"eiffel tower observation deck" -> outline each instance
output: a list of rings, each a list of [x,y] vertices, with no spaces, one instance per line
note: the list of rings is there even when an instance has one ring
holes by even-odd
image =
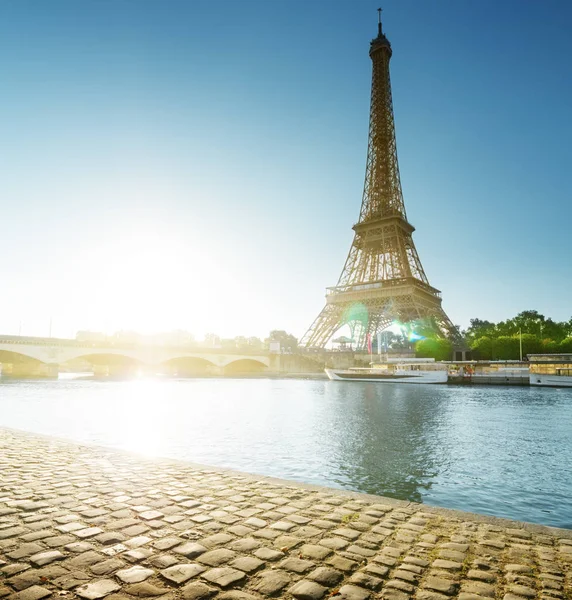
[[[389,65],[392,54],[391,44],[382,31],[381,12],[379,8],[378,36],[371,41],[369,54],[372,61],[371,101],[365,182],[359,220],[353,227],[355,234],[350,250],[337,285],[327,289],[326,305],[301,340],[301,345],[308,347],[324,347],[341,327],[349,324],[356,347],[363,347],[367,334],[373,336],[394,322],[429,327],[438,334],[450,338],[457,347],[463,346],[460,334],[441,307],[441,292],[430,285],[421,263],[412,238],[415,228],[408,222],[403,197],[398,164]]]

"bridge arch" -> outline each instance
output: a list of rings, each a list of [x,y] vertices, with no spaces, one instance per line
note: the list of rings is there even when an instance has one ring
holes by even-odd
[[[181,356],[168,359],[160,364],[160,369],[163,373],[174,376],[185,377],[202,376],[218,374],[218,367],[211,361],[205,358],[196,356]]]
[[[48,361],[42,360],[30,354],[23,352],[12,350],[0,350],[0,363],[20,363],[24,362],[38,364],[47,364]]]
[[[223,370],[225,375],[232,375],[261,374],[267,371],[267,365],[263,362],[254,358],[240,358],[226,364]]]

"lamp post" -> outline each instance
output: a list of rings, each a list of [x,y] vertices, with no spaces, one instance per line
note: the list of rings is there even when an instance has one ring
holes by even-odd
[[[519,337],[520,355],[520,361],[521,363],[523,358],[522,349],[522,330],[520,327],[519,332]]]

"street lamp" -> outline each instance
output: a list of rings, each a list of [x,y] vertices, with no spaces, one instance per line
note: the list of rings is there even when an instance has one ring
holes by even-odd
[[[522,330],[520,327],[519,332],[519,336],[520,354],[520,361],[521,363],[523,358],[522,349]]]

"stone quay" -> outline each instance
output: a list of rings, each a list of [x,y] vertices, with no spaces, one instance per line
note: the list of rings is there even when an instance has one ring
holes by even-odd
[[[295,483],[170,460],[149,458],[111,449],[78,445],[73,442],[0,428],[0,598],[35,600],[51,597],[117,600],[148,598],[199,600],[260,600],[270,597],[304,600],[364,600],[380,598],[386,600],[491,600],[572,600],[572,531],[509,521],[372,496]]]

